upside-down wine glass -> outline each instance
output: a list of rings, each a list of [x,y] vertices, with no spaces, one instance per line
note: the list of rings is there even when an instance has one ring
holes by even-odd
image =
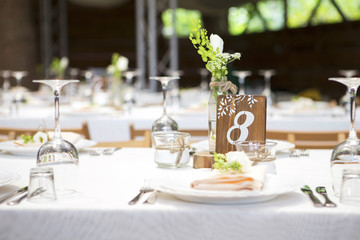
[[[238,94],[243,95],[245,95],[245,78],[252,75],[251,71],[233,71],[232,74],[237,77],[238,77],[239,85],[239,90]]]
[[[334,149],[332,153],[331,160],[331,168],[332,182],[335,195],[338,196],[340,195],[340,191],[342,179],[342,174],[344,169],[360,169],[360,141],[357,136],[355,124],[356,102],[356,93],[358,88],[360,84],[360,78],[329,78],[329,80],[335,81],[343,84],[347,86],[350,97],[350,126],[349,135],[347,139],[343,142],[337,145]]]
[[[272,76],[276,74],[276,71],[272,69],[269,69],[265,70],[259,70],[259,74],[263,76],[264,76],[265,83],[265,87],[263,93],[267,98],[267,101],[268,111],[270,107],[271,109],[272,104],[271,93],[271,81],[270,81]]]
[[[45,84],[52,88],[55,98],[55,127],[54,136],[48,141],[42,145],[38,151],[37,158],[37,166],[42,167],[52,167],[54,171],[56,193],[59,195],[69,194],[75,192],[76,178],[79,159],[77,150],[73,144],[68,141],[63,139],[61,135],[61,131],[59,121],[60,114],[59,107],[60,92],[63,86],[67,84],[79,82],[79,80],[60,80],[33,80],[33,82]]]
[[[344,95],[341,97],[339,102],[340,106],[344,107],[346,113],[350,112],[350,96],[348,91],[346,91]],[[339,74],[346,77],[346,78],[350,78],[355,76],[359,74],[359,71],[357,70],[345,70],[343,69],[338,71]]]
[[[148,78],[152,80],[156,80],[160,81],[162,87],[163,99],[163,114],[160,118],[155,121],[152,127],[152,131],[154,132],[159,131],[178,131],[178,125],[175,120],[174,120],[167,115],[166,108],[166,98],[167,94],[168,84],[171,80],[179,79],[179,77],[173,76],[153,76],[155,77],[150,77]]]
[[[127,70],[123,72],[125,79],[126,80],[124,86],[125,89],[124,94],[124,100],[123,98],[124,104],[124,109],[127,113],[131,114],[133,105],[136,101],[136,90],[140,90],[140,87],[138,83],[132,80],[137,76],[140,75],[141,71],[137,69],[133,70]]]
[[[21,88],[21,81],[23,77],[27,76],[27,71],[13,71],[11,75],[16,79],[16,92],[14,97],[13,100],[14,101],[16,114],[18,114],[19,108],[20,103],[23,97],[21,91],[20,86]]]

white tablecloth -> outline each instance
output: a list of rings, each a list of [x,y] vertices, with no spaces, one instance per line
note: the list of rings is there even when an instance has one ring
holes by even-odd
[[[93,157],[85,153],[80,154],[79,193],[67,198],[61,197],[57,202],[46,204],[36,204],[25,201],[17,206],[0,205],[0,240],[18,239],[70,239],[85,240],[137,239],[197,239],[244,239],[248,240],[289,239],[360,239],[358,227],[360,223],[360,206],[342,205],[333,195],[330,182],[329,163],[331,150],[312,150],[309,157],[289,158],[287,154],[280,155],[276,161],[278,175],[289,175],[299,179],[313,188],[320,185],[327,187],[331,199],[338,203],[338,208],[315,208],[307,197],[300,190],[280,196],[267,202],[239,205],[214,205],[185,202],[163,193],[159,194],[156,205],[146,205],[140,204],[129,206],[128,201],[137,194],[139,188],[143,183],[144,178],[155,175],[177,174],[184,171],[189,171],[191,167],[179,169],[159,169],[153,162],[153,149],[129,149],[125,148],[118,151],[112,156]],[[21,179],[10,186],[0,187],[0,196],[13,189],[27,185],[30,168],[35,166],[35,157],[21,157],[2,154],[0,158],[0,168],[21,173]]]

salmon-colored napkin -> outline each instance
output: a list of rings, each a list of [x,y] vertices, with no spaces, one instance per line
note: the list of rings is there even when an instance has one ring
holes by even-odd
[[[216,175],[205,179],[196,180],[191,183],[191,187],[195,189],[202,190],[213,190],[230,191],[253,190],[260,190],[263,188],[266,178],[266,165],[260,165],[258,166],[254,166],[249,169],[246,173],[233,174],[229,174],[225,173]]]

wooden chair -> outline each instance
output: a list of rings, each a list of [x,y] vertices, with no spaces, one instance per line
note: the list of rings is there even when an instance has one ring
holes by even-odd
[[[10,128],[0,128],[0,135],[5,135],[7,136],[7,140],[14,140],[22,134],[29,135],[34,135],[37,131],[38,133],[39,129],[30,129]],[[90,135],[88,126],[87,122],[83,122],[81,128],[73,128],[63,129],[60,131],[65,132],[72,132],[77,133],[83,135],[85,139],[90,139]]]
[[[100,142],[94,147],[151,147],[151,131],[149,130],[135,130],[133,126],[131,124],[130,129],[131,140],[127,141],[109,142]],[[143,137],[143,139],[139,140],[135,138],[138,137]]]
[[[296,148],[305,149],[332,149],[338,144],[346,140],[346,136],[347,132],[343,131],[318,132],[308,132],[286,131],[277,131],[267,130],[266,135],[267,139],[272,139],[285,140],[290,142],[294,144]]]
[[[182,129],[181,132],[185,132],[190,133],[191,136],[196,137],[208,137],[208,130],[206,129],[207,130],[201,129]]]

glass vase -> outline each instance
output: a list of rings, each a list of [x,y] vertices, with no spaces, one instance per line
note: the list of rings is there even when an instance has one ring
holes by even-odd
[[[123,86],[122,82],[120,78],[111,78],[111,92],[110,101],[112,106],[119,109],[122,107],[123,101]]]
[[[215,152],[216,144],[216,124],[217,104],[217,96],[223,94],[219,92],[218,92],[216,88],[212,88],[214,89],[211,89],[210,96],[208,102],[208,135],[209,147],[209,151],[210,153],[214,153]]]

